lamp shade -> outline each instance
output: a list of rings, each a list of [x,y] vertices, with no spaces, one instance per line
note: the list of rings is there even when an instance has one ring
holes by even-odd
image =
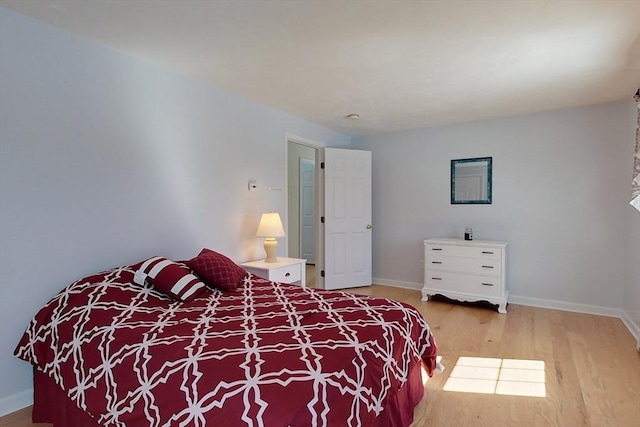
[[[257,237],[269,237],[267,238],[284,237],[285,235],[284,229],[282,223],[282,222],[278,213],[263,213],[261,218],[257,232]]]

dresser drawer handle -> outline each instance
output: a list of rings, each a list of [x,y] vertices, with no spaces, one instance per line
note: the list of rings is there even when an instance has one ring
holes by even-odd
[[[494,284],[490,283],[483,283],[485,282],[481,283],[483,286],[494,286]]]
[[[442,280],[442,278],[436,277],[432,277],[432,280]]]
[[[440,248],[431,248],[432,251],[441,251],[444,249]]]
[[[492,251],[482,251],[482,254],[494,254],[494,252]]]
[[[292,274],[288,272],[287,272],[285,275],[285,277],[288,277]]]
[[[432,264],[442,264],[442,262],[432,261]]]
[[[482,265],[482,269],[483,268],[493,269],[494,267],[492,266]]]

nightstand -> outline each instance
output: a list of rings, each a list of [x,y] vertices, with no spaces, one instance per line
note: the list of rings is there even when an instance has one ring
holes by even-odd
[[[253,274],[271,281],[289,284],[293,284],[306,287],[306,260],[304,259],[281,257],[277,257],[277,262],[271,263],[267,263],[263,260],[248,262],[240,264],[245,270]]]

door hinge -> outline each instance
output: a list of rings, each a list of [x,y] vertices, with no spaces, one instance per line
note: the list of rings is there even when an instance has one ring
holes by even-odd
[[[325,162],[321,162],[320,167],[321,169],[325,169]]]
[[[321,270],[320,275],[321,277],[325,277],[325,271],[323,270]]]
[[[322,223],[325,223],[325,218],[323,215],[320,219],[321,224]]]

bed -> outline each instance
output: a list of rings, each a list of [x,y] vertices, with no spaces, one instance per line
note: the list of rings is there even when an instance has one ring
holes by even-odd
[[[271,282],[232,266],[240,278],[231,289],[220,289],[203,280],[187,299],[172,290],[161,290],[152,279],[138,276],[150,260],[120,267],[81,279],[63,289],[34,316],[14,354],[34,366],[34,422],[48,422],[60,426],[284,426],[406,426],[412,423],[414,406],[422,399],[424,391],[421,368],[430,376],[436,367],[436,344],[424,319],[414,307],[388,299],[318,290]],[[183,277],[180,293],[190,286]],[[177,264],[186,272],[193,266]]]

